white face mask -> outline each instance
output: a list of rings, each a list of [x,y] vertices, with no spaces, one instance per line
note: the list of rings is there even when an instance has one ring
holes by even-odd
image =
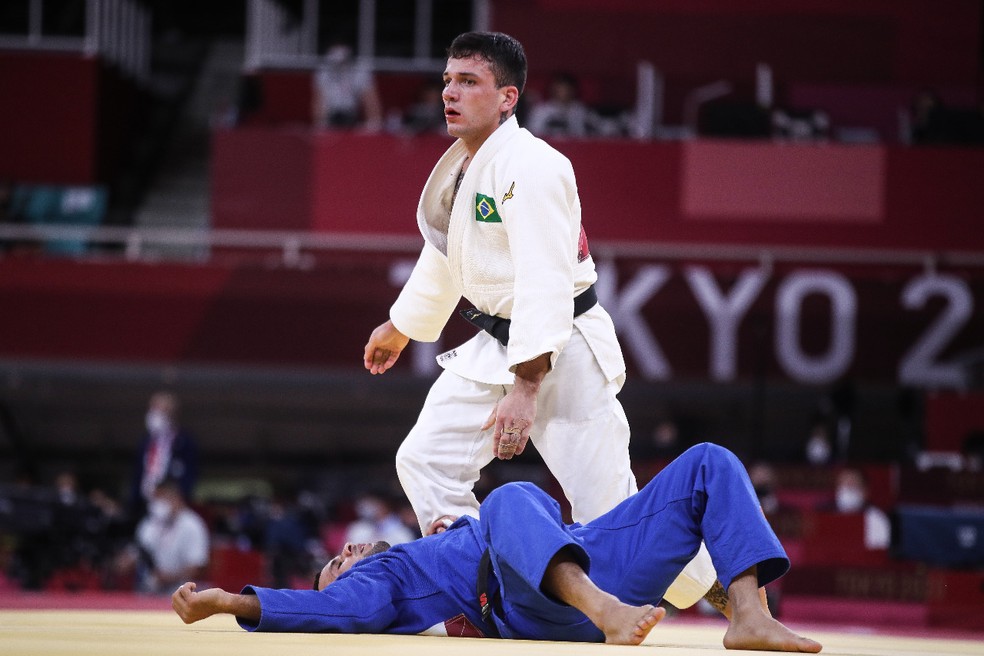
[[[335,65],[341,64],[349,60],[352,54],[351,48],[345,45],[334,45],[326,52],[325,57],[328,62]]]
[[[355,512],[360,519],[367,520],[374,520],[382,514],[381,509],[378,503],[372,500],[366,499],[362,499],[357,502],[355,506]]]
[[[168,519],[172,513],[172,509],[171,504],[161,499],[154,499],[149,502],[148,507],[148,514],[154,519],[161,521]]]
[[[806,449],[806,455],[807,459],[811,464],[818,465],[824,464],[829,461],[831,454],[831,449],[829,443],[822,437],[816,436],[809,439]]]
[[[841,512],[848,513],[857,512],[863,509],[864,503],[864,495],[859,488],[842,486],[837,489],[835,498],[837,509]]]
[[[170,429],[170,421],[166,414],[162,412],[152,410],[147,413],[145,420],[147,430],[151,433],[160,433]]]

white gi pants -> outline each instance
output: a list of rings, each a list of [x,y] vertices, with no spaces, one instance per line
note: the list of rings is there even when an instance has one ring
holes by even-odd
[[[638,490],[628,456],[629,427],[622,407],[616,397],[622,381],[607,381],[582,335],[575,328],[571,339],[540,387],[536,419],[531,430],[531,440],[570,501],[574,521],[584,523],[603,514]],[[415,425],[397,452],[396,461],[400,482],[415,511],[423,532],[441,514],[478,516],[479,503],[472,491],[482,468],[493,460],[493,429],[480,430],[497,402],[511,389],[511,385],[492,385],[471,381],[445,369],[431,388]]]
[[[573,520],[583,524],[604,514],[638,490],[630,465],[628,449],[630,431],[622,406],[616,397],[622,381],[607,381],[582,334],[576,329],[553,369],[545,378],[539,390],[537,418],[531,430],[531,439],[571,504]],[[479,504],[473,490],[481,469],[493,460],[492,429],[480,431],[495,405],[512,386],[477,383],[445,369],[431,388],[415,425],[398,450],[395,461],[401,484],[416,514],[422,533],[440,515],[479,516]],[[664,598],[678,608],[689,607],[704,595],[717,577],[705,546],[701,543],[700,552],[666,591]]]

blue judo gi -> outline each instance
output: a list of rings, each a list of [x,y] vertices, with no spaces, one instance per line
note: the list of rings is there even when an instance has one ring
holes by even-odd
[[[246,630],[308,632],[439,634],[479,637],[492,634],[481,615],[476,586],[481,555],[489,549],[492,569],[487,591],[501,602],[490,618],[503,638],[601,642],[605,636],[581,612],[544,594],[540,587],[548,562],[562,549],[568,548],[598,587],[633,605],[657,604],[668,586],[696,553],[703,538],[722,585],[727,589],[734,577],[756,564],[760,586],[782,576],[789,567],[788,558],[762,513],[744,467],[730,451],[709,443],[694,446],[671,463],[639,492],[587,525],[564,525],[557,502],[531,483],[510,483],[492,492],[480,507],[480,520],[463,516],[444,533],[397,546],[359,562],[323,590],[276,590],[248,585],[242,592],[257,595],[262,609],[259,623],[238,621]]]

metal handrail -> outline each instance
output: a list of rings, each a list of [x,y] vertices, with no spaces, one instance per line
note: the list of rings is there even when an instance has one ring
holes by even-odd
[[[86,0],[84,35],[66,36],[44,34],[42,28],[43,0],[32,0],[29,5],[29,23],[26,32],[13,34],[7,33],[0,34],[0,49],[17,49],[39,51],[57,51],[82,52],[88,55],[98,55],[119,66],[123,71],[139,80],[146,80],[150,71],[151,16],[149,11],[134,0]]]
[[[319,6],[317,0],[303,0],[300,15],[288,18],[287,9],[273,0],[247,0],[244,68],[249,71],[271,68],[309,69],[317,67],[321,60],[318,48]],[[359,0],[356,54],[377,72],[440,72],[446,63],[444,58],[430,56],[432,0],[417,0],[413,24],[407,27],[413,30],[413,55],[409,57],[390,57],[377,55],[375,22],[377,10],[377,0]],[[490,0],[471,0],[473,14],[472,29],[487,30],[490,22]]]
[[[129,227],[103,226],[99,227],[8,224],[0,223],[0,245],[6,242],[32,242],[83,241],[87,243],[123,246],[122,258],[132,261],[161,258],[146,249],[149,245],[268,250],[280,251],[284,264],[291,266],[297,265],[303,252],[329,252],[352,251],[361,252],[416,253],[421,248],[421,237],[414,235],[359,233],[321,233],[267,230]],[[808,247],[761,245],[725,245],[701,243],[666,244],[655,242],[608,240],[592,240],[591,247],[594,258],[646,258],[672,260],[714,260],[734,262],[753,262],[765,266],[781,263],[900,266],[913,266],[933,270],[942,267],[984,267],[984,253],[976,252],[862,248]]]

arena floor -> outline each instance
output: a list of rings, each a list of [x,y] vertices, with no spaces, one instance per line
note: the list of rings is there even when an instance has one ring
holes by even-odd
[[[571,643],[484,640],[409,636],[286,634],[250,634],[241,630],[230,617],[216,617],[187,627],[171,611],[161,608],[161,600],[144,600],[134,605],[142,610],[123,610],[106,607],[97,610],[53,608],[44,603],[3,604],[0,613],[0,652],[5,656],[55,656],[70,655],[129,656],[135,654],[150,656],[214,656],[221,653],[242,656],[268,656],[272,654],[309,655],[435,656],[468,653],[474,656],[577,656],[591,654],[619,655],[655,653],[668,656],[704,656],[725,651],[721,643],[725,625],[720,621],[670,617],[653,630],[644,646],[634,647]],[[835,629],[825,626],[810,627],[791,625],[798,632],[820,641],[824,646],[823,654],[843,656],[956,656],[984,654],[984,634],[958,638],[900,635],[861,629]],[[735,652],[728,653],[765,654],[770,652]]]

